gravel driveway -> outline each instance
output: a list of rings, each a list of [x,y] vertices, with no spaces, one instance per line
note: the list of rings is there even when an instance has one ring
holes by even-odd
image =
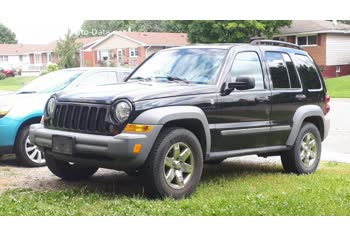
[[[46,167],[36,168],[28,168],[20,166],[15,160],[14,156],[8,155],[0,159],[0,192],[8,189],[17,188],[28,188],[37,191],[42,191],[56,189],[66,189],[74,186],[104,189],[113,191],[119,188],[126,192],[131,188],[136,189],[142,187],[132,178],[128,177],[125,173],[111,170],[99,170],[91,180],[77,183],[68,183],[61,180],[54,176]],[[350,149],[349,145],[350,139],[350,124],[348,124],[350,117],[350,99],[332,99],[331,106],[331,127],[329,135],[323,145],[322,160],[350,163]],[[255,156],[244,156],[246,157],[233,158],[229,161],[242,161],[242,165],[245,161],[256,164],[280,164],[280,157],[271,157],[266,159]]]

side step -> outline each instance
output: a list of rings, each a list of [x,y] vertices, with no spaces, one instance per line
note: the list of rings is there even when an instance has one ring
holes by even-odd
[[[268,147],[254,148],[248,149],[244,149],[228,151],[216,152],[211,152],[208,157],[206,161],[207,162],[223,159],[231,157],[244,156],[244,155],[261,154],[275,152],[285,151],[291,149],[287,146],[270,146]]]

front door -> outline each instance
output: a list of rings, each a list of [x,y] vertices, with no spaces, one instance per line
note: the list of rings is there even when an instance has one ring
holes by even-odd
[[[212,151],[216,152],[237,150],[241,149],[256,148],[266,146],[270,131],[270,112],[271,108],[270,101],[271,93],[264,79],[263,71],[260,52],[251,50],[239,52],[235,55],[234,60],[225,83],[234,82],[238,77],[247,76],[255,79],[255,88],[248,90],[235,90],[227,95],[218,97],[218,102],[216,105],[215,134],[215,140],[212,145]]]

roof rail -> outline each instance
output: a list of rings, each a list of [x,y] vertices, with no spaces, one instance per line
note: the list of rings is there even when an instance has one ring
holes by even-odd
[[[303,50],[302,47],[301,47],[296,44],[291,43],[282,41],[272,40],[254,40],[250,42],[250,44],[255,45],[269,45],[278,46],[294,48],[301,50]]]

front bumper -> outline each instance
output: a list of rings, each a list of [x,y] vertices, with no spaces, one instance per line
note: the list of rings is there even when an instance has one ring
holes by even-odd
[[[128,133],[124,133],[114,136],[105,136],[72,132],[55,130],[46,128],[41,124],[35,124],[30,127],[29,139],[32,143],[38,146],[48,155],[60,160],[98,167],[114,169],[127,169],[140,167],[145,162],[154,143],[162,127],[161,125],[155,125],[153,131],[149,133],[138,134]],[[52,135],[71,137],[74,139],[74,143],[73,147],[74,151],[74,155],[68,155],[52,152]],[[133,151],[135,144],[142,144],[142,149],[140,153],[136,154]]]

